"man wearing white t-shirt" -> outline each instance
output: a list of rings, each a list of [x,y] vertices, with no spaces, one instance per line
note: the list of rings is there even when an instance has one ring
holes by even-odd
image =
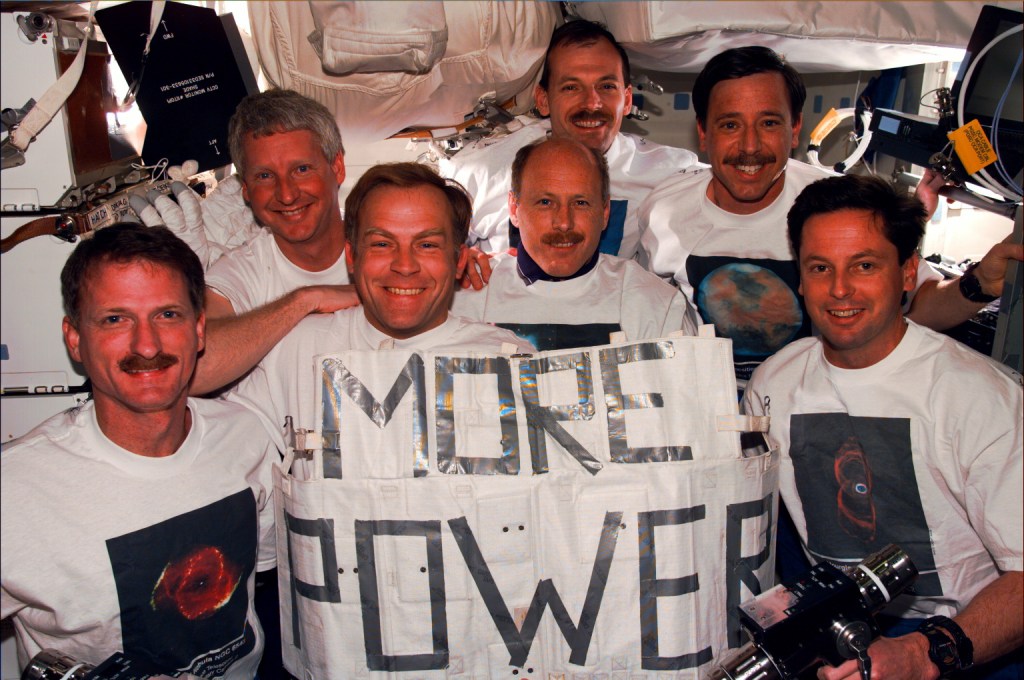
[[[624,332],[626,340],[657,338],[679,331],[692,335],[696,329],[692,309],[680,292],[633,261],[598,252],[598,244],[609,213],[609,177],[604,155],[572,139],[554,138],[535,142],[520,149],[512,165],[512,188],[507,198],[512,221],[520,230],[522,241],[515,256],[499,256],[493,268],[489,285],[483,289],[458,291],[453,304],[453,313],[501,326],[531,340],[541,350],[573,348],[607,344],[611,333]]]
[[[233,404],[188,398],[188,385],[204,342],[203,269],[194,251],[165,228],[120,224],[99,231],[75,249],[62,271],[61,282],[66,315],[62,327],[69,355],[83,366],[92,386],[92,400],[47,420],[25,436],[5,446],[0,461],[3,548],[0,558],[0,616],[13,622],[21,665],[46,647],[105,670],[113,678],[120,664],[130,663],[134,677],[161,676],[252,679],[264,648],[264,637],[253,606],[256,572],[273,569],[276,563],[271,467],[278,451],[252,414]]]
[[[620,132],[622,121],[632,110],[629,62],[625,51],[605,28],[587,20],[573,20],[558,28],[551,37],[540,82],[533,91],[538,112],[548,120],[520,117],[522,128],[502,138],[486,138],[439,162],[441,174],[462,183],[475,199],[470,243],[489,253],[502,252],[519,244],[518,231],[510,225],[507,197],[510,186],[512,161],[519,149],[546,136],[574,139],[606,155],[611,179],[611,205],[606,228],[601,237],[600,252],[632,258],[638,247],[637,207],[651,189],[668,176],[696,163],[696,155],[690,151],[649,142],[642,138]]]
[[[510,332],[449,314],[457,271],[467,257],[465,242],[472,202],[461,186],[443,179],[427,166],[411,162],[374,166],[361,177],[346,200],[346,225],[349,232],[346,259],[363,306],[306,318],[269,352],[228,398],[245,404],[260,415],[266,427],[277,437],[282,450],[288,443],[283,425],[289,416],[295,429],[315,430],[317,382],[313,361],[316,355],[351,349],[391,349],[532,352],[533,347]]]
[[[746,380],[758,364],[791,341],[810,335],[810,325],[797,290],[798,278],[785,233],[785,215],[803,187],[832,173],[788,158],[798,143],[805,89],[799,74],[771,49],[759,46],[730,49],[712,58],[698,76],[692,93],[701,148],[707,153],[711,167],[685,173],[669,179],[653,190],[640,209],[641,259],[655,274],[674,281],[691,301],[705,322],[714,323],[719,334],[732,338],[738,380]],[[916,291],[912,291],[908,317],[932,328],[945,329],[974,316],[988,300],[1001,292],[1007,257],[1021,258],[1023,248],[1006,243],[996,245],[977,267],[966,274],[978,283],[983,296],[965,297],[956,281],[941,281],[941,276],[922,261]],[[937,200],[935,181],[924,180],[917,192],[933,211]]]
[[[894,637],[879,638],[869,648],[873,677],[930,679],[979,665],[970,678],[1018,677],[1022,667],[999,657],[1020,647],[1024,629],[1024,575],[1022,571],[1022,411],[1024,407],[1019,374],[1012,380],[989,359],[902,316],[901,297],[915,286],[919,245],[927,215],[920,203],[879,179],[849,175],[821,180],[804,189],[789,213],[789,235],[799,263],[800,289],[810,316],[821,337],[801,339],[782,349],[755,371],[743,399],[747,414],[771,416],[769,443],[781,452],[780,489],[808,556],[816,562],[826,560],[852,565],[890,542],[905,548],[920,573],[912,592],[890,603],[882,629]],[[828,680],[859,677],[856,660],[818,673]]]
[[[207,274],[206,311],[219,337],[232,339],[218,344],[200,362],[192,391],[202,394],[237,379],[297,323],[309,313],[330,312],[359,303],[350,284],[344,257],[346,238],[337,192],[345,176],[342,140],[334,116],[322,105],[291,90],[274,89],[244,98],[229,123],[229,147],[241,184],[241,194],[262,229],[253,239],[216,260]]]

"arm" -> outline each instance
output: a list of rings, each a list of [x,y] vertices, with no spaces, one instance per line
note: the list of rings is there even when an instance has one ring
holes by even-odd
[[[977,303],[966,300],[960,292],[958,279],[950,279],[939,282],[926,281],[917,292],[912,302],[908,316],[911,320],[936,330],[944,330],[969,319],[984,307],[986,303]],[[982,259],[974,272],[982,286],[983,291],[990,295],[1001,295],[1006,269],[1011,259],[1024,260],[1024,244],[1012,243],[1009,236],[1006,240],[993,246]]]
[[[234,315],[231,303],[217,293],[207,292],[208,317],[205,348],[199,360],[190,390],[193,395],[207,394],[229,384],[245,375],[303,318],[310,313],[327,313],[357,305],[359,301],[353,285],[311,286],[297,289],[268,304],[241,315]]]
[[[954,620],[971,640],[974,648],[974,659],[976,664],[990,661],[1020,646],[1024,631],[1024,572],[1007,572],[983,588]],[[872,661],[872,678],[933,680],[939,677],[938,670],[928,657],[929,644],[925,635],[916,632],[896,638],[879,638],[869,646],[869,651]],[[850,661],[838,667],[823,667],[817,675],[824,680],[837,680],[841,678],[858,679],[859,675],[856,661]]]

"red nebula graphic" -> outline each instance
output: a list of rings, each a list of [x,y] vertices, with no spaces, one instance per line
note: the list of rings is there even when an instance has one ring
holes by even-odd
[[[834,473],[839,486],[837,500],[839,524],[848,534],[865,542],[874,541],[876,533],[876,513],[872,496],[872,474],[864,451],[859,441],[855,436],[851,436],[843,443],[835,454]]]
[[[229,601],[240,581],[240,569],[234,564],[216,547],[202,546],[165,567],[154,589],[151,604],[154,609],[170,609],[176,611],[187,620],[194,621],[212,616]]]

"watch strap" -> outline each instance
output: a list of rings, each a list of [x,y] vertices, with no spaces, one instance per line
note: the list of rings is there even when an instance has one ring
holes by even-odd
[[[995,300],[1000,296],[995,296],[987,294],[983,291],[980,281],[974,273],[979,263],[972,263],[965,269],[958,282],[961,295],[966,299],[972,302],[981,303],[987,303]]]
[[[973,644],[959,625],[949,618],[944,616],[935,616],[925,620],[918,631],[925,635],[929,642],[929,658],[938,668],[942,676],[954,671],[967,669],[973,666]]]

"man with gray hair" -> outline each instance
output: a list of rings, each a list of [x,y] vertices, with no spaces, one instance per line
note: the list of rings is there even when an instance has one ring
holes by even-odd
[[[346,240],[337,191],[345,176],[342,140],[334,116],[322,105],[293,91],[276,89],[247,96],[239,105],[229,124],[229,146],[241,185],[241,195],[264,230],[254,238],[216,261],[207,274],[206,312],[212,326],[217,328],[223,339],[214,357],[206,356],[200,364],[192,391],[201,393],[239,378],[308,313],[329,312],[359,304],[349,280],[344,255]]]

